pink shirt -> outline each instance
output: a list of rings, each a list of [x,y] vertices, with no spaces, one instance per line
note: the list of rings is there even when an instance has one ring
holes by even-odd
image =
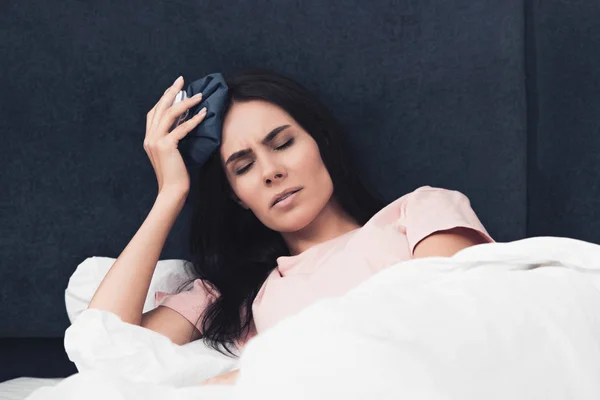
[[[250,333],[249,338],[271,327],[285,317],[293,314],[321,298],[342,295],[381,270],[398,262],[413,258],[415,246],[423,239],[437,231],[460,227],[470,228],[478,231],[486,242],[494,242],[474,212],[467,197],[458,191],[424,186],[397,199],[379,211],[364,226],[312,247],[298,255],[279,257],[275,268],[268,277],[253,302],[254,326]],[[158,291],[155,296],[156,305],[170,307],[194,324],[214,296],[207,291],[199,278],[189,291],[171,295]]]

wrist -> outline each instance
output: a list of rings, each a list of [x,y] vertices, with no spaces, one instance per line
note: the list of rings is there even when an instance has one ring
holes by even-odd
[[[165,203],[181,206],[182,207],[186,200],[188,195],[188,191],[177,189],[172,189],[168,190],[163,190],[158,193],[156,202]]]

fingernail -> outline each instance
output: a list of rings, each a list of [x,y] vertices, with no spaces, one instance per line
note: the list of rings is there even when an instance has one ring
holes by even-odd
[[[198,93],[195,95],[191,97],[193,98],[198,98],[202,97],[202,93],[200,93],[202,92]]]
[[[173,84],[174,86],[176,84],[181,80],[182,76],[179,76],[175,81]]]

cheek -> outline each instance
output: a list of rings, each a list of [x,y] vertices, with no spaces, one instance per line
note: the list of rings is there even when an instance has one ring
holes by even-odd
[[[326,184],[330,179],[329,174],[323,162],[318,148],[315,143],[314,147],[304,154],[301,160],[301,167],[303,174],[308,175],[308,178],[312,180],[319,185]]]
[[[253,205],[254,201],[257,201],[252,197],[255,197],[257,192],[256,189],[256,183],[249,179],[238,179],[234,184],[234,190],[238,197],[247,204],[251,206]]]
[[[287,156],[287,166],[292,170],[305,176],[308,175],[312,177],[317,177],[316,175],[326,169],[322,161],[318,147],[315,143],[310,143],[302,147],[301,151],[294,152],[292,157]]]

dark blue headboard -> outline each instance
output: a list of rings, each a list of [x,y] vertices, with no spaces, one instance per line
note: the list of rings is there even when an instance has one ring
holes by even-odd
[[[535,0],[528,31],[529,49],[528,57],[530,66],[527,77],[530,83],[528,167],[528,183],[527,236],[551,235],[572,237],[600,244],[600,24],[600,2],[593,0],[558,1]]]
[[[463,191],[491,235],[498,241],[510,241],[530,236],[553,235],[600,242],[599,184],[600,114],[599,84],[600,5],[597,1],[443,0],[303,1],[120,1],[82,2],[70,0],[40,4],[12,0],[0,15],[0,47],[5,49],[0,61],[1,192],[0,337],[61,337],[68,324],[64,306],[64,289],[76,266],[89,256],[117,257],[143,222],[156,197],[156,180],[142,145],[147,112],[180,73],[189,82],[211,72],[232,72],[248,66],[262,66],[289,75],[317,93],[341,121],[361,172],[390,201],[424,184]],[[186,258],[186,208],[168,239],[161,258]]]

